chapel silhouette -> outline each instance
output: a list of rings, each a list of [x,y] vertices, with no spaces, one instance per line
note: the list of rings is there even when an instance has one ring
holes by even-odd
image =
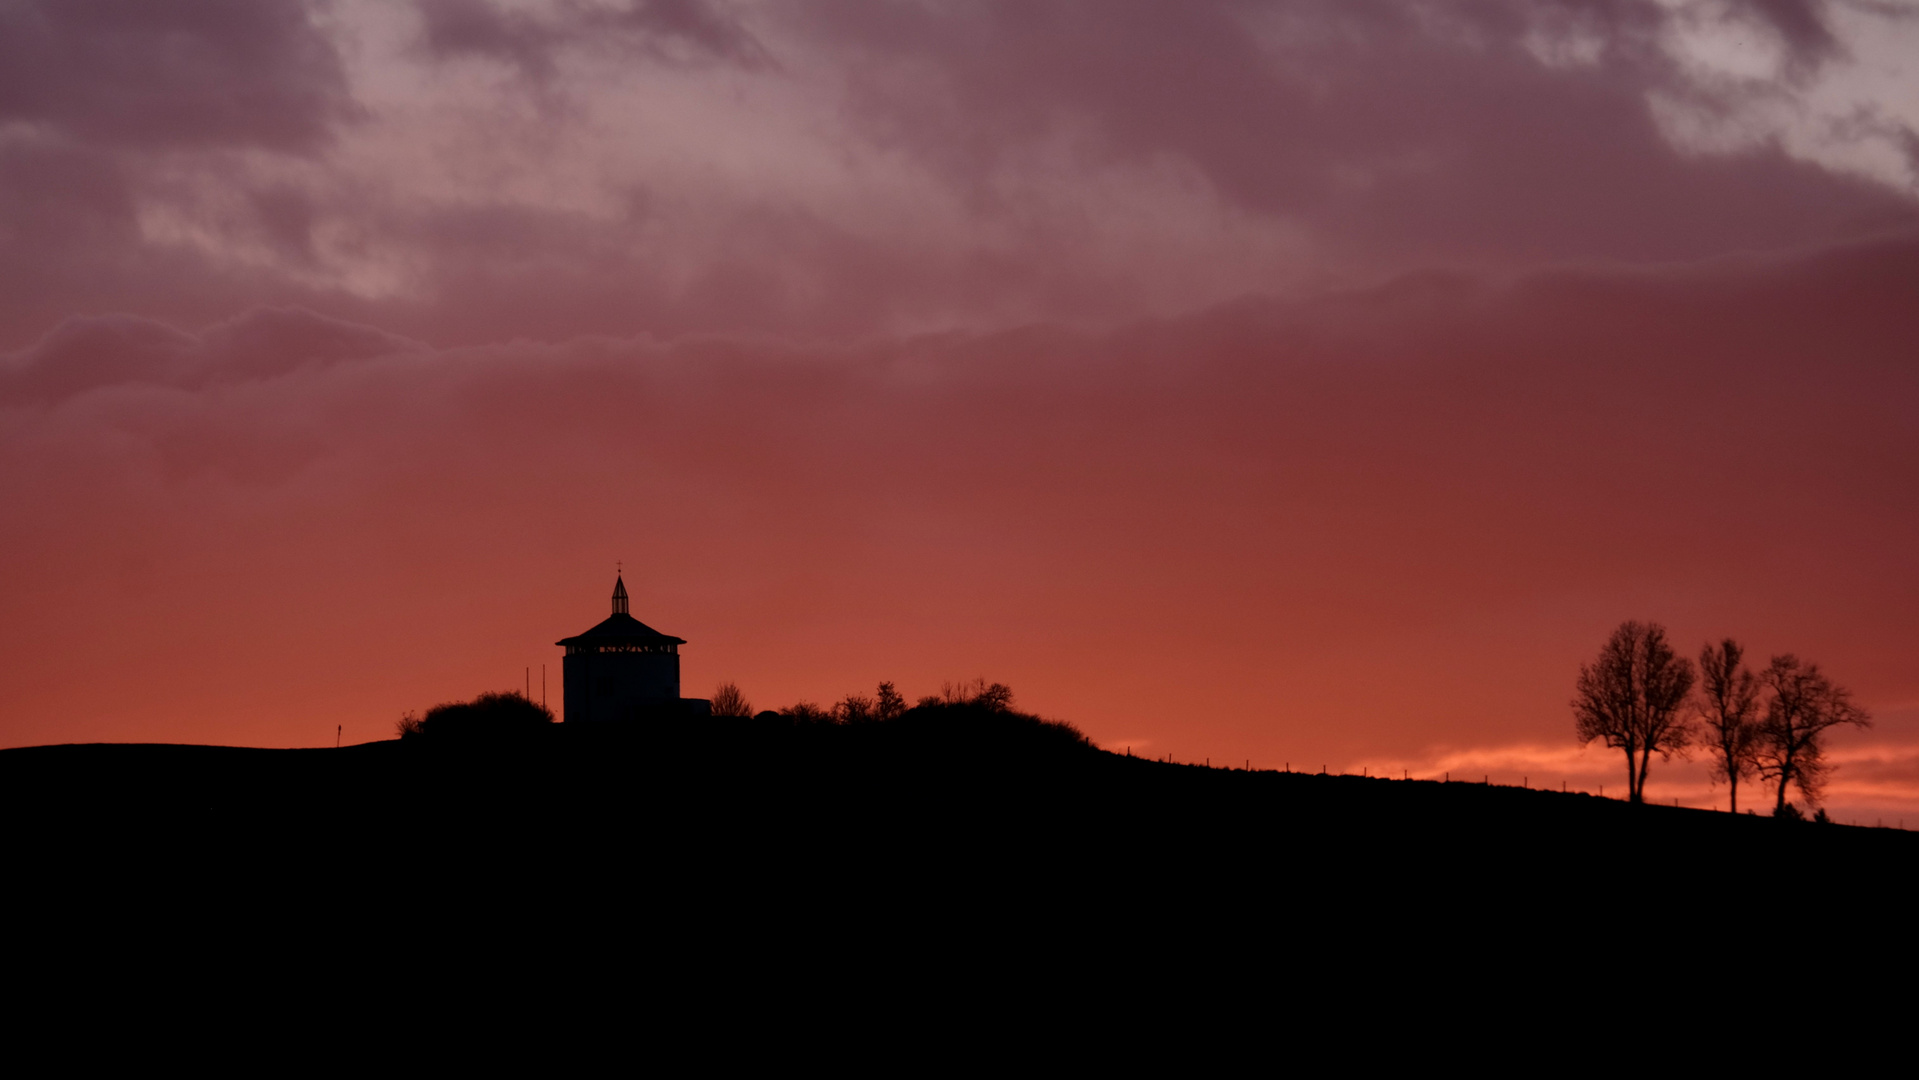
[[[610,616],[583,633],[555,642],[566,650],[563,662],[563,720],[569,723],[649,720],[706,715],[710,709],[708,700],[681,698],[678,647],[686,643],[682,638],[660,633],[629,615],[627,593],[621,577],[616,575]]]

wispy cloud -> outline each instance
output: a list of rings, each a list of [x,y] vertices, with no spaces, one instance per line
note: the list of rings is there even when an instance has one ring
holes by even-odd
[[[1516,784],[1622,796],[1626,789],[1624,753],[1595,746],[1582,749],[1569,743],[1435,748],[1421,755],[1358,758],[1343,769],[1377,776]],[[1835,769],[1824,790],[1823,802],[1836,817],[1847,820],[1906,816],[1919,828],[1919,743],[1872,742],[1835,747],[1826,756]],[[1691,758],[1656,759],[1648,777],[1648,799],[1700,807],[1725,808],[1725,786],[1711,781],[1703,754],[1696,751]],[[1764,810],[1771,805],[1771,789],[1750,781],[1742,786],[1741,806]],[[1789,796],[1795,803],[1803,801],[1796,791]]]

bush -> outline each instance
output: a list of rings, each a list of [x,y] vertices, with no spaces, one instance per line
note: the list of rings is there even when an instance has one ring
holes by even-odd
[[[830,725],[837,722],[833,712],[806,701],[800,701],[794,705],[779,711],[780,715],[796,726],[811,726]]]
[[[879,719],[875,702],[870,698],[857,694],[851,694],[830,709],[834,722],[842,724],[861,724],[875,722]]]
[[[1018,747],[1029,751],[1070,752],[1093,748],[1092,741],[1070,723],[1046,719],[999,706],[995,701],[975,699],[968,701],[921,704],[899,717],[896,726],[913,732],[918,736],[958,750],[969,749],[992,751]]]
[[[497,739],[532,733],[545,729],[554,722],[553,714],[546,708],[517,693],[489,693],[482,694],[469,702],[445,703],[432,708],[421,718],[408,713],[398,723],[398,733],[403,740],[433,739]]]
[[[754,715],[754,710],[736,683],[728,681],[722,683],[716,688],[710,701],[710,715],[716,717],[750,717]]]
[[[1007,685],[976,679],[968,683],[945,683],[940,695],[922,697],[910,709],[892,682],[881,682],[875,698],[853,693],[829,708],[804,701],[776,712],[759,713],[760,719],[780,719],[797,728],[865,728],[873,737],[938,745],[962,754],[1077,752],[1094,747],[1090,740],[1072,725],[1019,712],[1012,707],[1013,693]]]
[[[1806,821],[1805,816],[1801,810],[1791,802],[1786,802],[1776,808],[1772,816],[1776,819],[1790,821]]]
[[[969,682],[943,684],[941,694],[938,698],[921,698],[920,706],[935,704],[972,706],[995,712],[1012,712],[1013,693],[1009,687],[998,683],[989,684],[981,677]]]

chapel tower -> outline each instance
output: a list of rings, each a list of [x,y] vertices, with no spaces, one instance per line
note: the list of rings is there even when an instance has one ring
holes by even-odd
[[[556,642],[566,650],[563,662],[563,717],[565,722],[621,721],[687,713],[698,706],[680,699],[679,646],[685,644],[684,639],[661,633],[634,619],[628,612],[628,595],[621,578],[616,576],[611,616],[585,632]]]

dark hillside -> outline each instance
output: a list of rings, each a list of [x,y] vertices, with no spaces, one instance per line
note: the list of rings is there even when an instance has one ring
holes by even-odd
[[[1160,763],[1096,750],[1066,727],[964,706],[940,706],[873,724],[797,724],[783,719],[718,719],[647,729],[556,725],[503,741],[412,739],[314,751],[130,745],[57,746],[0,751],[0,804],[13,838],[6,857],[15,900],[52,917],[116,924],[132,912],[226,936],[235,920],[268,932],[335,923],[359,940],[430,941],[464,965],[485,960],[472,943],[649,965],[669,951],[713,979],[713,949],[749,965],[776,954],[802,966],[908,962],[901,948],[952,950],[949,964],[1008,950],[1080,964],[1162,964],[1168,953],[1107,952],[1105,942],[1180,937],[1208,965],[1260,948],[1276,956],[1304,949],[1534,947],[1618,925],[1681,935],[1701,911],[1752,934],[1778,901],[1806,918],[1855,930],[1904,905],[1919,838],[1906,832],[1796,823],[1505,787],[1218,769]]]
[[[1804,824],[1507,787],[1220,769],[1161,763],[1096,750],[1069,728],[990,710],[938,705],[882,723],[794,725],[782,719],[716,719],[646,730],[558,725],[508,740],[478,743],[384,742],[338,749],[278,750],[166,745],[70,745],[0,751],[0,802],[15,837],[47,858],[86,849],[162,847],[229,859],[378,858],[452,855],[479,847],[510,860],[518,843],[547,854],[577,847],[639,853],[619,862],[637,874],[651,859],[718,859],[740,873],[754,872],[727,853],[779,861],[800,850],[855,861],[864,873],[962,856],[988,867],[1037,860],[1050,872],[1136,861],[1211,859],[1271,874],[1294,874],[1303,866],[1417,869],[1428,880],[1480,881],[1532,873],[1602,876],[1646,864],[1694,882],[1783,859],[1812,860],[1832,875],[1866,885],[1904,872],[1919,853],[1919,837],[1901,831]]]

